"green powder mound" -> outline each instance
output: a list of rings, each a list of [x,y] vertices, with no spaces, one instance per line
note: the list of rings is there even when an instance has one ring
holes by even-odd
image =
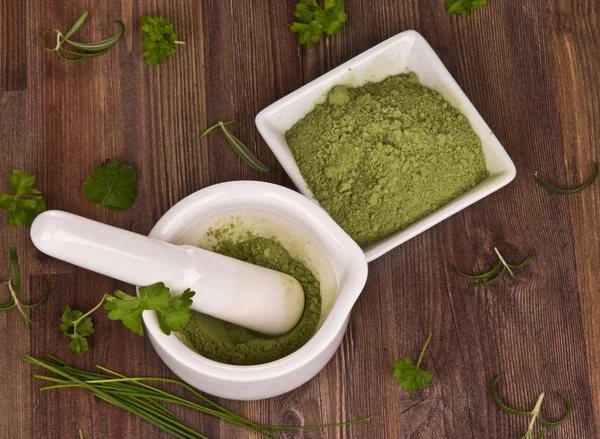
[[[251,365],[267,363],[285,357],[303,346],[315,334],[321,311],[320,284],[310,270],[293,258],[281,244],[268,238],[255,237],[242,242],[224,241],[218,244],[214,251],[237,259],[288,274],[298,280],[305,292],[305,308],[299,323],[289,333],[276,337],[260,334],[239,326],[199,313],[195,312],[189,322],[181,331],[184,339],[188,341],[198,353],[208,358],[219,362],[236,365]]]
[[[436,210],[475,186],[488,176],[481,141],[466,118],[435,91],[421,86],[415,73],[393,76],[378,83],[371,83],[359,88],[336,87],[330,91],[327,103],[319,105],[286,133],[287,142],[305,181],[319,203],[346,232],[361,246],[366,246],[387,237]]]

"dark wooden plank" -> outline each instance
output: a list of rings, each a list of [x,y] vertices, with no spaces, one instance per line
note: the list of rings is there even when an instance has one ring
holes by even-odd
[[[24,90],[27,88],[27,37],[25,31],[27,24],[27,18],[28,2],[13,2],[9,0],[2,0],[0,3],[0,39],[2,42],[2,52],[0,58],[0,92]]]
[[[550,434],[559,437],[593,438],[600,414],[599,394],[600,328],[595,317],[600,309],[597,287],[600,256],[596,226],[599,199],[595,189],[573,198],[550,197],[538,187],[531,175],[537,169],[560,184],[576,184],[586,177],[597,152],[600,77],[595,62],[600,11],[595,1],[531,0],[517,8],[507,2],[493,2],[467,20],[446,14],[442,2],[357,0],[347,2],[349,19],[346,29],[306,53],[289,31],[295,0],[171,2],[119,0],[65,3],[53,0],[14,7],[0,1],[0,33],[5,36],[8,22],[25,24],[29,40],[0,39],[0,105],[6,116],[0,119],[0,186],[12,169],[26,169],[39,175],[39,184],[52,208],[63,209],[145,234],[159,217],[179,199],[207,185],[236,179],[256,179],[291,185],[253,125],[254,114],[272,102],[381,41],[405,29],[418,29],[430,42],[513,157],[519,174],[515,183],[416,238],[371,264],[369,281],[353,313],[346,337],[335,357],[314,380],[287,395],[260,402],[220,401],[241,414],[262,422],[290,424],[334,423],[374,414],[371,423],[340,429],[288,433],[286,438],[502,438],[523,436],[527,419],[508,416],[495,407],[488,388],[495,374],[504,375],[502,391],[513,404],[530,408],[541,391],[564,391],[575,400],[573,417]],[[0,403],[0,430],[16,438],[73,438],[81,427],[87,438],[169,437],[150,425],[79,392],[38,393],[31,368],[20,363],[19,355],[53,353],[88,369],[98,363],[131,375],[173,376],[147,342],[98,314],[91,353],[77,357],[70,354],[65,339],[56,328],[64,304],[89,310],[103,294],[123,285],[37,254],[24,229],[1,228],[0,243],[16,243],[21,252],[26,282],[23,297],[34,301],[46,279],[53,292],[46,306],[31,313],[36,325],[28,332],[17,314],[0,314],[4,355],[0,357],[0,370],[15,372],[0,385]],[[85,8],[91,17],[80,33],[82,39],[98,39],[115,32],[114,19],[121,18],[128,24],[127,38],[104,57],[70,66],[39,50],[36,39],[43,29],[67,29]],[[139,175],[139,197],[132,208],[117,215],[85,201],[81,188],[88,174],[107,157],[135,166]],[[159,69],[141,63],[138,17],[148,12],[168,16],[185,45]],[[471,290],[452,272],[452,264],[476,271],[493,263],[492,247],[498,246],[510,261],[518,261],[534,248],[537,257],[524,274],[487,290]],[[399,390],[391,374],[393,362],[406,355],[417,356],[429,330],[435,334],[424,363],[435,375],[429,389],[409,396]],[[200,143],[198,136],[211,122],[237,118],[235,130],[274,170],[262,176],[241,163],[218,132]],[[251,438],[243,431],[208,417],[177,411],[210,438]],[[0,274],[8,274],[8,254],[0,248]],[[561,406],[553,396],[544,410],[557,415]],[[8,59],[3,54],[15,50],[24,56]]]
[[[565,146],[564,165],[567,171],[563,176],[548,168],[549,176],[561,184],[575,186],[586,179],[591,171],[591,163],[598,160],[598,145],[600,121],[600,99],[597,91],[600,86],[600,76],[597,66],[596,54],[600,48],[597,39],[592,37],[600,28],[600,8],[596,1],[588,1],[576,5],[567,1],[549,1],[550,27],[556,67],[555,80],[562,127],[562,140]],[[600,326],[597,316],[600,311],[600,298],[597,285],[600,254],[597,220],[600,212],[600,199],[597,189],[587,191],[569,200],[577,273],[577,279],[583,317],[590,381],[594,401],[600,401]],[[600,435],[600,404],[593,404],[596,423],[596,436]]]

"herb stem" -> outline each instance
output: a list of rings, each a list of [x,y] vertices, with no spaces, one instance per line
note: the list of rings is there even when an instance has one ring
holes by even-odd
[[[93,308],[73,322],[73,326],[76,327],[82,320],[90,315],[102,306],[108,294],[104,294],[100,302]]]
[[[83,433],[81,429],[78,430],[79,438],[80,439],[84,439]]]
[[[512,272],[511,266],[507,263],[506,262],[503,257],[500,253],[496,246],[495,248],[494,246],[494,250],[497,255],[499,259],[511,276],[512,277],[514,277],[515,276],[513,270]]]
[[[538,399],[535,406],[531,413],[532,417],[530,421],[527,433],[525,437],[526,438],[533,438],[533,429],[536,421],[540,413],[541,408],[545,395],[543,392],[538,398]]]
[[[17,294],[14,289],[11,281],[8,285],[10,293],[17,308],[20,313],[23,317],[25,321],[27,328],[29,328],[33,323],[28,317],[25,313],[21,306],[21,305],[17,298]]]
[[[183,41],[174,41],[175,44],[183,45],[187,44]]]
[[[425,352],[432,337],[432,333],[429,333],[429,335],[423,347],[419,357],[418,361],[416,365],[417,369],[419,367],[423,358]]]

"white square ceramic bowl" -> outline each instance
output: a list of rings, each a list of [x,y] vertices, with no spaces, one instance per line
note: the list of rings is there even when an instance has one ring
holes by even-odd
[[[418,75],[422,84],[441,93],[447,101],[459,109],[469,120],[482,141],[489,177],[472,189],[433,213],[398,232],[363,249],[368,261],[373,260],[452,215],[510,183],[517,174],[514,164],[491,130],[425,39],[415,31],[406,31],[395,36],[352,59],[269,106],[257,115],[256,122],[259,131],[300,192],[317,202],[305,182],[286,142],[284,133],[313,109],[316,104],[324,102],[329,91],[334,86],[340,84],[356,87],[366,83],[380,81],[389,76],[412,71]]]

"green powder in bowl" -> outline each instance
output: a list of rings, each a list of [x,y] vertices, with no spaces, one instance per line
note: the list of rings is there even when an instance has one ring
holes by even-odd
[[[475,186],[488,176],[481,141],[466,118],[437,92],[422,86],[415,73],[387,77],[383,82],[370,83],[358,88],[334,87],[329,93],[327,102],[317,106],[286,133],[287,142],[308,187],[320,204],[345,231],[361,246],[368,246],[401,230],[443,206]]]
[[[321,303],[320,284],[311,271],[300,262],[293,258],[281,244],[271,239],[260,237],[253,237],[240,242],[223,238],[213,250],[218,253],[257,265],[285,273],[297,279],[304,289],[305,295],[305,309],[298,324],[288,333],[278,337],[267,336],[227,322],[199,313],[194,312],[192,318],[180,333],[183,337],[197,352],[205,357],[219,362],[236,365],[251,365],[267,363],[285,357],[303,346],[315,334],[321,313]]]

